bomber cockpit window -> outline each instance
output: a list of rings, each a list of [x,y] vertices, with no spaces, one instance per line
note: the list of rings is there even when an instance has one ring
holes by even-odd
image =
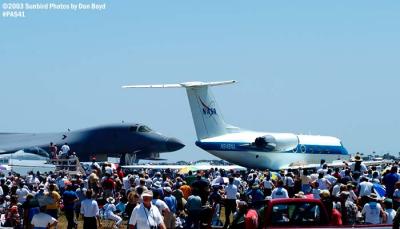
[[[129,129],[130,132],[136,132],[138,128],[138,127],[136,124],[135,126],[131,126]]]
[[[140,132],[151,132],[152,130],[148,127],[144,125],[142,126],[140,126],[138,130]]]

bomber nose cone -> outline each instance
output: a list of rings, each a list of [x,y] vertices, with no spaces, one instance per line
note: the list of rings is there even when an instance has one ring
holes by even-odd
[[[185,145],[179,140],[175,138],[168,138],[168,140],[166,142],[166,147],[168,151],[175,151],[180,149],[184,147]]]

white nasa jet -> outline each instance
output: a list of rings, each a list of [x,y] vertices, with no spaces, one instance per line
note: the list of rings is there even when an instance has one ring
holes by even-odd
[[[336,160],[349,159],[349,154],[338,138],[329,136],[307,135],[288,133],[281,133],[259,132],[246,130],[227,124],[224,120],[218,107],[215,99],[211,92],[210,87],[235,83],[237,81],[231,80],[232,81],[208,82],[188,82],[176,84],[146,85],[137,85],[123,86],[123,88],[185,88],[187,93],[197,136],[196,145],[206,151],[220,158],[235,164],[249,168],[256,168],[277,170],[297,165],[304,165],[314,163],[319,163],[323,158],[327,163]]]

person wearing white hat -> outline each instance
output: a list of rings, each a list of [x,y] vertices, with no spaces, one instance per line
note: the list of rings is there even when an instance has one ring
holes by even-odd
[[[132,229],[155,229],[157,228],[162,229],[166,229],[161,214],[156,206],[152,205],[151,200],[152,202],[153,195],[152,191],[147,190],[142,193],[142,197],[143,201],[140,205],[136,206],[132,212],[129,221],[129,227]]]
[[[107,200],[107,204],[104,207],[104,215],[106,219],[115,221],[116,222],[114,226],[114,228],[118,228],[119,226],[122,222],[122,218],[114,213],[117,210],[115,204],[115,200],[113,197],[109,197],[105,200]]]
[[[157,182],[158,182],[162,183],[163,179],[161,175],[161,172],[157,171],[159,172],[156,172],[153,178],[153,184]]]

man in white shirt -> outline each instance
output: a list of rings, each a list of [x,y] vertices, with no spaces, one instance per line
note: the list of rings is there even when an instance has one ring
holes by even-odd
[[[24,183],[22,181],[19,185],[19,187],[16,191],[16,193],[18,197],[18,202],[22,204],[23,203],[25,202],[26,198],[26,197],[29,193],[29,190],[28,189],[24,187]]]
[[[57,225],[58,221],[56,219],[45,213],[46,209],[46,205],[40,207],[40,213],[35,214],[32,219],[31,222],[33,228],[52,228],[52,227]]]
[[[129,222],[129,227],[132,229],[154,229],[158,227],[160,229],[166,229],[161,214],[156,206],[152,205],[151,200],[152,202],[153,193],[150,191],[144,191],[142,195],[143,203],[142,203],[134,208],[130,217]]]
[[[335,179],[335,177],[331,175],[332,171],[332,169],[328,169],[326,175],[323,177],[325,178],[333,185],[336,183],[337,179],[336,177]]]
[[[369,182],[368,179],[369,178],[363,177],[360,178],[360,184],[359,182],[358,189],[359,196],[361,199],[361,203],[360,201],[361,206],[364,206],[369,200],[368,196],[372,193],[373,187],[373,183]]]
[[[329,190],[332,184],[330,183],[328,179],[324,178],[324,174],[323,173],[319,173],[318,179],[316,181],[319,185],[319,189],[324,190]]]
[[[99,209],[98,204],[96,200],[92,199],[92,194],[93,194],[91,189],[90,189],[86,191],[86,199],[81,202],[81,207],[80,211],[84,218],[84,223],[83,228],[86,229],[97,229],[96,217],[99,227],[101,227],[101,224],[99,214]]]
[[[230,223],[230,217],[231,213],[233,214],[236,210],[236,194],[238,191],[238,190],[237,186],[233,184],[234,180],[235,179],[231,176],[227,179],[229,179],[229,183],[225,188],[225,223],[224,228],[228,228],[227,227]]]
[[[337,197],[339,197],[340,191],[340,189],[342,185],[341,183],[336,183],[332,189],[332,196]]]
[[[239,172],[237,172],[234,177],[234,179],[233,184],[237,186],[238,189],[241,189],[242,183],[242,181],[241,176]]]
[[[68,144],[66,142],[63,146],[62,144],[61,150],[63,155],[66,156],[67,156],[70,150],[70,148]]]
[[[274,187],[274,185],[271,179],[270,180],[270,176],[265,175],[263,182],[264,190],[264,194],[265,198],[267,196],[271,196],[272,190]]]
[[[366,177],[362,177],[360,181],[362,182],[360,183],[358,188],[359,190],[359,196],[361,197],[365,196],[369,196],[371,194],[373,185],[371,182],[370,183]]]
[[[129,190],[131,186],[130,179],[132,175],[130,173],[129,175],[125,177],[124,176],[122,180],[124,189],[127,191]]]

